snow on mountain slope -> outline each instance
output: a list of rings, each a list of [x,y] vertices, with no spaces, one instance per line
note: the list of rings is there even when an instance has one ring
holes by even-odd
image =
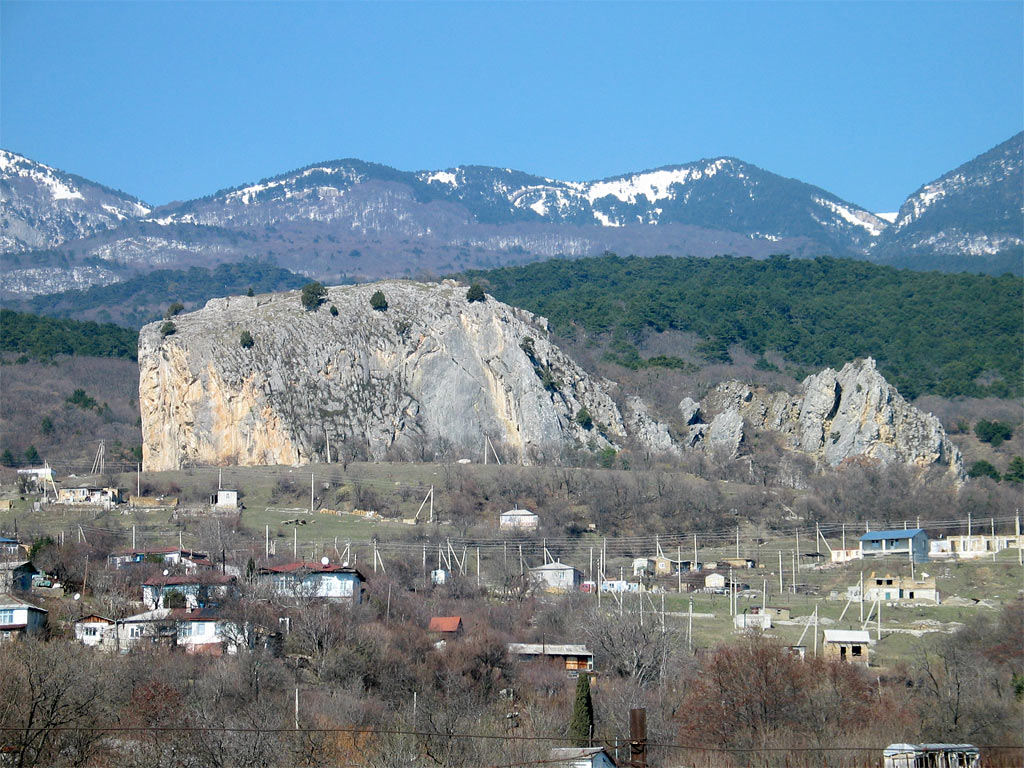
[[[0,252],[15,252],[56,246],[68,240],[87,236],[95,232],[116,227],[123,222],[147,215],[150,211],[149,207],[132,197],[29,159],[10,151],[0,149]]]

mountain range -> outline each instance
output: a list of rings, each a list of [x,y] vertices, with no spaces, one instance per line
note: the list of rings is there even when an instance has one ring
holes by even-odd
[[[312,278],[336,282],[392,276],[435,274],[529,262],[554,257],[578,257],[610,251],[647,256],[661,254],[707,256],[723,254],[761,258],[782,252],[801,258],[826,254],[914,268],[997,273],[1022,271],[1023,132],[911,194],[896,216],[874,213],[812,185],[778,175],[731,157],[713,158],[587,182],[562,181],[502,168],[466,166],[439,171],[408,172],[353,159],[320,163],[190,201],[152,207],[132,196],[0,149],[0,292],[8,296],[50,293],[116,282],[156,269],[208,266],[251,259],[274,263]]]

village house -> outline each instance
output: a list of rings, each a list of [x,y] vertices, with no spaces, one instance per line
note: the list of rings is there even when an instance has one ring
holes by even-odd
[[[585,645],[570,644],[522,643],[509,643],[508,648],[508,653],[522,661],[548,660],[556,662],[569,672],[571,677],[577,676],[579,671],[593,671],[594,667],[593,653],[587,650]]]
[[[122,502],[121,493],[118,488],[110,487],[103,488],[97,487],[79,487],[75,488],[58,488],[56,502],[60,504],[98,506],[108,509]]]
[[[826,659],[868,666],[869,662],[869,647],[871,642],[868,631],[827,629],[824,633],[823,653]]]
[[[32,577],[39,573],[29,560],[11,560],[9,561],[0,561],[0,593],[8,593],[14,591],[28,591],[32,584]]]
[[[719,593],[724,592],[728,592],[730,588],[735,591],[741,591],[749,589],[749,585],[738,581],[734,578],[731,579],[726,573],[718,572],[714,572],[704,575],[704,587],[706,591]]]
[[[869,532],[860,537],[859,542],[860,551],[863,558],[880,556],[901,556],[906,559],[912,557],[915,563],[928,562],[929,556],[929,542],[927,534],[923,529],[894,529]]]
[[[163,645],[182,648],[188,653],[205,653],[218,656],[224,652],[232,653],[236,650],[234,639],[238,634],[230,623],[222,619],[213,611],[208,609],[192,611],[185,609],[172,609],[162,608],[131,616],[116,622],[116,641],[118,649],[124,651],[143,645]]]
[[[464,627],[461,617],[457,616],[450,617],[432,617],[429,622],[428,631],[444,640],[457,639],[462,636]]]
[[[536,530],[539,524],[539,518],[536,514],[524,509],[515,509],[501,513],[499,517],[499,528],[502,530],[523,530],[527,531]]]
[[[48,612],[28,602],[9,594],[0,594],[0,641],[7,640],[15,636],[24,635],[34,635],[44,631],[47,623]]]
[[[615,768],[615,762],[603,747],[561,747],[551,749],[547,763],[558,768]]]
[[[873,571],[870,576],[864,580],[864,599],[868,601],[924,601],[938,604],[940,600],[935,579],[926,577],[915,579],[908,577],[894,576],[887,573],[883,576],[877,576]]]
[[[644,557],[634,558],[632,569],[634,577],[648,575],[654,575],[656,566],[654,558]]]
[[[944,558],[969,559],[988,556],[1010,548],[1021,548],[1024,535],[1005,534],[990,535],[955,535],[930,541],[929,552],[931,557]]]
[[[112,554],[108,558],[108,563],[116,569],[136,564],[149,563],[167,566],[180,566],[187,572],[194,571],[200,568],[208,568],[213,567],[207,554],[191,550],[174,547],[163,548],[132,550],[126,550]]]
[[[95,614],[91,614],[74,621],[74,635],[76,640],[84,645],[97,648],[101,650],[111,652],[117,649],[117,624],[114,620]]]
[[[531,576],[538,582],[545,591],[559,593],[578,591],[583,581],[583,573],[575,567],[557,561],[538,566],[530,569]]]
[[[181,607],[194,609],[204,607],[211,603],[215,604],[228,595],[236,581],[234,576],[212,572],[200,574],[190,574],[159,576],[146,580],[142,586],[142,601],[151,609]],[[182,604],[172,604],[178,602]]]
[[[366,579],[357,569],[348,566],[317,563],[296,562],[281,565],[262,568],[259,573],[259,579],[262,584],[268,585],[275,594],[292,597],[313,598],[321,598],[331,600],[349,600],[356,604],[361,603]]]
[[[0,537],[0,557],[15,557],[19,556],[21,550],[21,546],[17,540],[3,537]]]

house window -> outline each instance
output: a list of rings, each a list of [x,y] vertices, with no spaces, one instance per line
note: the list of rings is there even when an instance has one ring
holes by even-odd
[[[194,634],[199,635],[206,635],[207,625],[204,623],[199,623],[195,625],[195,630]]]
[[[86,627],[84,631],[84,635],[92,637],[96,636],[98,631],[96,627]]]
[[[137,638],[141,637],[141,627],[137,626],[132,626],[129,633],[131,638]]]
[[[862,654],[862,650],[861,646],[857,645],[853,645],[851,648],[851,655],[855,657],[860,657]]]
[[[0,611],[0,625],[13,624],[14,622],[14,613],[13,609],[4,609]]]
[[[185,622],[178,627],[178,636],[183,638],[190,637],[193,633],[193,627],[191,623]]]

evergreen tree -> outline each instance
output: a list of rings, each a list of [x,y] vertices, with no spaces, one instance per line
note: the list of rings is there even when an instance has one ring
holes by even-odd
[[[25,452],[25,457],[27,461],[31,464],[38,464],[41,460],[41,459],[35,446],[31,444]]]
[[[388,304],[385,296],[381,290],[376,290],[369,300],[372,308],[377,311],[386,311],[388,308]]]
[[[473,283],[469,288],[466,295],[467,300],[469,303],[478,302],[483,302],[487,299],[481,286],[477,283]]]
[[[325,300],[327,295],[327,290],[319,281],[306,284],[302,289],[301,294],[301,303],[304,309],[308,311],[316,310]]]
[[[254,345],[254,340],[251,334],[248,330],[242,330],[240,336],[240,343],[241,347],[248,349]]]
[[[590,689],[590,676],[582,671],[578,677],[571,721],[569,725],[569,735],[576,747],[583,747],[589,746],[594,724],[594,712]]]
[[[176,333],[176,326],[172,321],[167,321],[162,324],[160,331],[162,337],[166,337],[175,333]]]
[[[1024,482],[1024,457],[1016,456],[1010,462],[1008,467],[1003,475],[1003,479],[1009,482],[1018,483]]]
[[[0,457],[0,462],[3,466],[12,467],[16,465],[16,461],[10,449],[5,449]]]
[[[972,465],[968,472],[968,476],[972,478],[989,477],[998,482],[1001,480],[1001,476],[996,467],[986,460],[978,460]]]

